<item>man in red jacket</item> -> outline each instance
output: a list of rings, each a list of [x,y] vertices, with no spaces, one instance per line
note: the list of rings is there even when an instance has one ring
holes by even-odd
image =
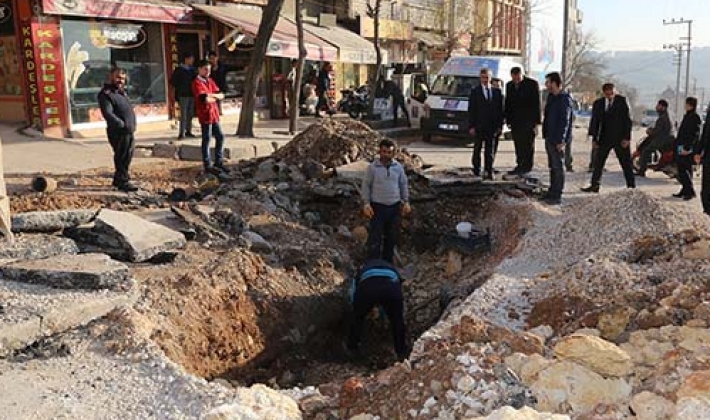
[[[218,101],[224,99],[224,95],[215,82],[214,79],[210,78],[211,66],[207,60],[202,60],[198,66],[198,75],[193,82],[192,89],[195,99],[196,114],[201,125],[202,135],[202,142],[201,146],[202,156],[205,172],[219,175],[227,170],[223,165],[223,158],[224,136],[219,122],[220,118],[218,105]],[[210,156],[210,138],[214,135],[216,142],[215,150],[214,165],[212,164]]]

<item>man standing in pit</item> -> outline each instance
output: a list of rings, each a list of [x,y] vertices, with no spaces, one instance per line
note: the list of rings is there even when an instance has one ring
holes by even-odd
[[[370,219],[369,233],[367,246],[369,259],[382,259],[392,264],[394,257],[394,249],[397,241],[401,215],[406,215],[410,213],[408,178],[403,166],[394,159],[395,153],[395,145],[389,138],[379,142],[379,158],[375,159],[368,167],[362,185],[362,198],[364,202],[364,215]]]
[[[394,346],[398,360],[402,361],[408,357],[409,349],[406,343],[406,327],[404,319],[404,303],[402,291],[402,278],[395,268],[386,261],[374,259],[365,263],[353,281],[351,288],[351,298],[353,306],[353,312],[348,335],[345,345],[345,350],[349,355],[354,356],[359,353],[359,345],[365,320],[369,312],[376,307],[382,307],[388,318],[393,334]]]
[[[614,84],[608,83],[602,85],[603,97],[596,100],[593,105],[592,114],[588,134],[592,137],[593,147],[596,151],[595,164],[590,186],[580,190],[589,193],[598,193],[603,170],[610,151],[614,151],[623,170],[627,188],[635,188],[635,181],[630,150],[632,123],[629,106],[626,98],[616,93]]]
[[[540,123],[541,116],[540,91],[538,82],[525,76],[520,67],[513,67],[511,71],[511,81],[506,84],[505,105],[505,119],[511,130],[515,148],[516,160],[516,167],[507,174],[511,175],[521,175],[529,172],[533,169],[534,146],[537,128]]]
[[[102,115],[107,124],[107,136],[114,153],[114,161],[115,171],[112,185],[120,191],[133,192],[139,190],[136,186],[130,183],[129,169],[133,155],[135,142],[134,135],[136,128],[136,119],[134,111],[125,90],[126,77],[127,73],[125,69],[114,67],[110,74],[110,82],[106,83],[98,95],[98,101]]]
[[[481,150],[484,149],[484,179],[494,180],[494,160],[495,138],[500,135],[504,121],[502,92],[491,85],[492,74],[489,69],[485,68],[480,71],[480,85],[473,89],[470,94],[468,111],[469,115],[470,135],[474,137],[474,149],[472,159],[473,174],[477,176],[481,176]]]
[[[204,60],[198,64],[198,75],[194,81],[192,87],[196,105],[197,115],[201,125],[202,135],[202,142],[201,144],[202,156],[205,173],[219,175],[227,171],[223,164],[223,157],[224,137],[220,123],[220,117],[217,103],[225,97],[220,91],[214,79],[210,78],[211,66],[208,61]],[[210,153],[210,140],[213,135],[216,140],[214,164],[212,164]]]

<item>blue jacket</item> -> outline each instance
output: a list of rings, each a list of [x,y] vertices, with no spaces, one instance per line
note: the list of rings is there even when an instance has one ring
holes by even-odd
[[[563,91],[556,95],[550,94],[547,99],[545,107],[543,126],[543,137],[548,141],[554,144],[567,143],[571,141],[572,133],[573,109],[571,96],[567,92]]]

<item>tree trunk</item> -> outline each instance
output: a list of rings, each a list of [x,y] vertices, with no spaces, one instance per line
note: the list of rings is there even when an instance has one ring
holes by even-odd
[[[289,132],[291,135],[295,134],[298,128],[300,95],[303,73],[307,52],[305,46],[303,25],[302,4],[302,0],[295,0],[297,33],[299,53],[298,61],[296,69],[296,74],[290,94],[289,125]]]
[[[376,54],[376,68],[375,77],[369,81],[369,94],[368,115],[371,120],[374,116],[374,107],[375,103],[377,86],[378,86],[381,75],[382,57],[379,35],[379,20],[381,5],[381,0],[375,0],[374,8],[372,8],[372,15],[374,30],[374,40],[373,42]]]
[[[258,77],[261,72],[266,54],[269,42],[275,27],[279,19],[284,0],[268,0],[267,4],[262,11],[262,16],[246,76],[245,84],[245,88],[242,101],[242,108],[236,135],[242,137],[253,137],[254,112]]]

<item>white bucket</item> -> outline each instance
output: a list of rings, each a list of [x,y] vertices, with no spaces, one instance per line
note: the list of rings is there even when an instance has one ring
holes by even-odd
[[[468,222],[462,222],[457,224],[456,229],[459,236],[463,238],[469,238],[472,230],[472,224]]]

